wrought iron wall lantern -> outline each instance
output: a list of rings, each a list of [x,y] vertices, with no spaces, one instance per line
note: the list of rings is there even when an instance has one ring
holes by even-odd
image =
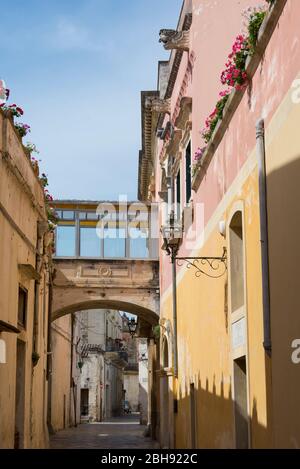
[[[216,279],[222,277],[226,273],[227,267],[227,251],[225,246],[223,249],[223,255],[220,257],[175,257],[176,262],[178,266],[186,265],[188,269],[195,269],[195,276],[199,277],[202,275],[212,278]]]
[[[166,251],[169,256],[171,256],[172,262],[173,262],[179,249],[179,247],[182,241],[182,226],[175,222],[175,215],[173,210],[170,215],[170,219],[169,224],[165,225],[161,228],[163,239],[163,244],[162,249]]]
[[[135,336],[137,330],[138,322],[133,318],[128,321],[128,329],[130,334],[132,338]]]
[[[180,266],[186,265],[188,269],[194,269],[196,278],[202,275],[216,279],[221,277],[227,272],[227,250],[224,246],[222,256],[218,257],[210,257],[206,256],[196,257],[181,257],[177,255],[182,239],[182,227],[175,222],[175,217],[174,212],[171,212],[169,224],[161,228],[164,242],[162,248],[171,258],[172,264],[176,264]]]

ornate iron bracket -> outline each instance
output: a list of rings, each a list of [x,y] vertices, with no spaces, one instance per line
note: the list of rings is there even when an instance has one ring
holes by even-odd
[[[215,279],[222,277],[226,273],[227,269],[227,251],[225,246],[224,248],[222,257],[175,257],[176,262],[178,266],[182,266],[186,264],[188,269],[193,268],[195,269],[195,276],[199,277],[202,275]]]

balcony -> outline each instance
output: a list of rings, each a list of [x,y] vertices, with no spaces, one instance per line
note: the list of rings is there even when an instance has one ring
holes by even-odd
[[[108,359],[115,365],[123,368],[127,366],[128,362],[128,354],[119,341],[115,341],[113,342],[107,342],[105,352],[105,357]]]

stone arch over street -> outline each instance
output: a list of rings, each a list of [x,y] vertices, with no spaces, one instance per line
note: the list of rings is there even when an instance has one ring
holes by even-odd
[[[53,321],[65,315],[79,311],[94,309],[113,309],[127,312],[138,316],[140,333],[146,337],[149,333],[149,329],[159,322],[159,289],[158,262],[149,260],[112,260],[106,261],[102,260],[66,259],[56,259],[54,263],[56,272],[53,284],[53,294],[51,320]]]

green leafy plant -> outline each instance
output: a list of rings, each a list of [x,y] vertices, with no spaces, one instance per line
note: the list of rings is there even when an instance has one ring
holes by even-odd
[[[15,104],[14,104],[7,106],[3,103],[1,105],[0,103],[0,108],[4,111],[8,112],[14,117],[21,117],[24,113],[23,109]]]
[[[46,174],[45,173],[41,173],[43,174],[39,177],[39,179],[41,183],[41,184],[44,188],[48,186],[48,178]]]
[[[39,154],[39,152],[35,144],[28,142],[24,145],[24,146],[26,150],[27,150],[30,155],[33,153]]]
[[[30,131],[30,126],[27,124],[19,123],[15,123],[14,125],[21,138],[27,135],[31,130]]]
[[[248,21],[248,35],[249,55],[253,55],[256,49],[257,42],[260,29],[263,22],[266,16],[267,12],[266,10],[258,9],[251,12],[250,12]]]
[[[221,120],[223,116],[223,111],[226,104],[230,95],[225,92],[220,92],[221,97],[217,103],[215,108],[206,121],[206,127],[202,130],[201,134],[205,142],[207,143],[210,141],[216,127],[220,119]]]
[[[160,336],[160,326],[158,325],[154,326],[153,327],[153,335],[155,340],[159,340]]]

